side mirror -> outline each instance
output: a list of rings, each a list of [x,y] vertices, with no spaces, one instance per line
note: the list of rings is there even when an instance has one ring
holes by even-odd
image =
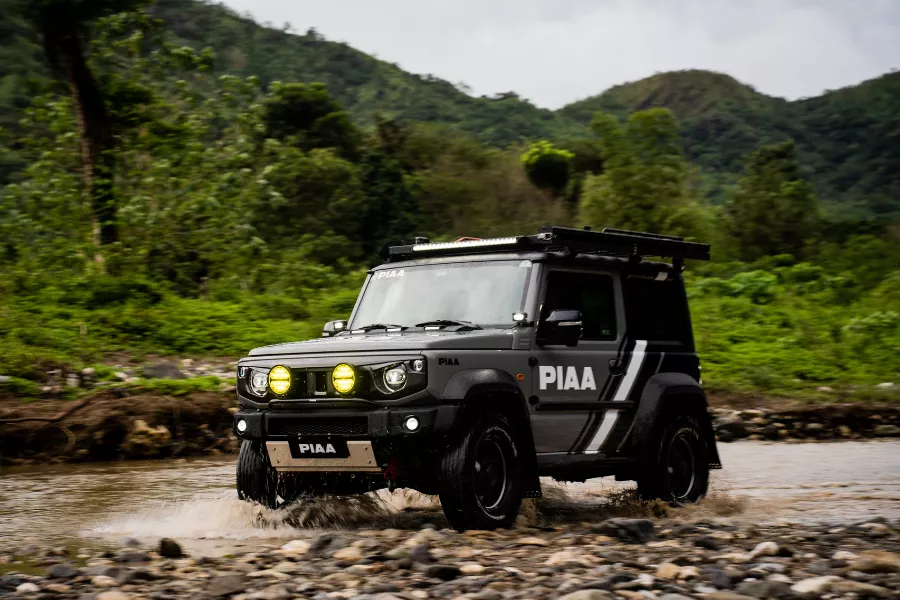
[[[347,326],[347,322],[343,320],[336,320],[334,321],[329,321],[324,325],[323,330],[322,337],[331,337],[337,334],[346,330]]]
[[[558,309],[552,311],[548,317],[540,322],[538,332],[538,342],[542,345],[562,345],[573,347],[577,345],[582,333],[582,314],[579,310]]]

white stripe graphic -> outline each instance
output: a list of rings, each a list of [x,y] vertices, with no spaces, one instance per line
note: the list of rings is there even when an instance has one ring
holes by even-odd
[[[647,341],[638,339],[632,352],[632,357],[622,381],[612,401],[623,401],[627,400],[645,359],[645,352]],[[600,426],[585,450],[585,454],[597,454],[616,424],[619,413],[619,409],[610,409],[605,413]]]

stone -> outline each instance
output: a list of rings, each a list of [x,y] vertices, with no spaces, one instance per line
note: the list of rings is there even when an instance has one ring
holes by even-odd
[[[608,592],[596,589],[582,589],[562,596],[557,600],[606,600],[612,597]]]
[[[145,379],[186,379],[187,377],[176,364],[164,361],[159,361],[144,365],[142,369],[142,374]]]
[[[150,562],[150,556],[143,552],[128,551],[120,553],[116,556],[115,561],[122,563],[137,563]]]
[[[637,543],[645,543],[655,539],[653,522],[648,519],[613,518],[605,520],[593,528],[593,532],[617,538],[622,541]]]
[[[892,592],[886,588],[879,586],[863,582],[842,579],[842,580],[832,582],[829,587],[829,592],[840,594],[854,594],[858,597],[881,598],[888,598],[892,597]]]
[[[358,547],[349,546],[336,551],[332,554],[332,558],[336,560],[348,562],[357,562],[362,560],[363,556],[362,552]]]
[[[168,538],[164,538],[160,540],[158,552],[163,558],[182,558],[184,555],[182,548],[176,541]]]
[[[851,569],[867,573],[885,573],[900,572],[900,554],[881,550],[868,550],[860,553],[859,558],[851,563]]]
[[[737,415],[733,414],[717,418],[714,423],[714,429],[717,434],[724,434],[729,439],[738,439],[746,437],[748,433],[745,421]]]
[[[591,563],[588,557],[578,553],[568,550],[564,550],[555,553],[549,556],[544,563],[546,566],[560,566],[570,564],[578,564],[584,566],[590,566]]]
[[[459,577],[461,574],[460,568],[454,565],[432,565],[427,568],[425,572],[426,577],[440,579],[443,581],[450,581]]]
[[[832,560],[851,561],[858,559],[859,555],[849,551],[840,550],[835,552],[832,556]]]
[[[244,575],[236,574],[214,577],[209,583],[206,590],[208,595],[215,597],[225,597],[247,591],[248,581]]]
[[[763,556],[776,556],[779,552],[779,547],[777,543],[769,541],[759,543],[750,554],[750,558],[753,559]]]
[[[294,597],[294,596],[286,586],[282,584],[276,584],[255,592],[245,595],[246,600],[289,600]]]
[[[409,552],[409,557],[415,562],[424,564],[433,563],[434,559],[427,544],[424,544],[413,547]]]
[[[73,567],[67,564],[57,564],[50,567],[47,572],[47,577],[50,579],[71,579],[81,574],[80,570]]]
[[[757,600],[756,598],[728,591],[715,591],[704,596],[704,600]]]
[[[549,546],[550,544],[549,540],[537,537],[532,536],[520,538],[516,540],[516,544],[520,546]]]
[[[660,597],[660,600],[693,600],[691,597],[676,593],[667,593]]]
[[[655,577],[663,579],[672,580],[678,578],[681,570],[681,566],[667,562],[666,562],[659,565],[656,570]]]
[[[471,562],[460,565],[460,570],[462,574],[467,575],[477,575],[482,573],[486,571],[486,567],[480,564]]]
[[[112,590],[99,593],[95,596],[95,600],[128,600],[133,597],[129,594],[121,591],[116,590]]]
[[[879,424],[874,429],[874,435],[877,437],[900,437],[900,426],[888,424]]]
[[[171,434],[165,426],[151,427],[143,420],[137,419],[132,424],[131,430],[122,444],[122,450],[127,454],[133,457],[149,457],[158,456],[171,441]]]
[[[789,584],[779,581],[769,580],[744,581],[736,586],[735,592],[746,596],[763,599],[770,598],[781,598],[791,595],[791,588]]]
[[[96,575],[91,580],[92,585],[99,587],[115,587],[119,584],[116,579],[112,577],[104,575]]]
[[[304,555],[311,549],[311,544],[305,540],[292,540],[281,546],[279,550],[282,553],[290,555],[295,555],[297,556]]]
[[[806,595],[818,595],[827,593],[833,583],[841,580],[839,576],[829,575],[801,580],[790,587],[790,590],[797,594]]]
[[[698,536],[692,540],[694,545],[703,548],[716,551],[721,549],[722,547],[721,543],[716,539],[711,536],[705,535],[703,536]]]
[[[26,594],[37,593],[41,590],[37,585],[32,582],[26,582],[17,586],[15,590],[17,594]]]

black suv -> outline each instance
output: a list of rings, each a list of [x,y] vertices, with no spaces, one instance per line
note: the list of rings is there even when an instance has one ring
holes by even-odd
[[[361,493],[380,488],[408,487],[439,496],[448,521],[457,529],[508,527],[514,520],[523,497],[541,496],[541,475],[567,482],[612,475],[621,480],[636,480],[641,495],[680,504],[697,501],[707,490],[709,469],[721,467],[696,356],[682,274],[685,259],[709,260],[709,246],[669,236],[606,229],[601,232],[546,226],[535,235],[436,243],[417,237],[415,244],[385,247],[385,264],[371,270],[349,320],[326,323],[322,339],[260,347],[239,362],[237,392],[242,409],[235,415],[234,432],[243,440],[236,472],[239,496],[274,508],[304,495]],[[671,257],[672,263],[647,261],[646,257]]]

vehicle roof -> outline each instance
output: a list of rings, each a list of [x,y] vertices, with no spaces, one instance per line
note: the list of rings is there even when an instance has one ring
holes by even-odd
[[[666,262],[644,260],[636,261],[623,257],[592,254],[571,254],[561,251],[522,251],[520,252],[498,252],[494,253],[478,252],[445,256],[432,256],[402,261],[390,262],[371,268],[370,272],[428,265],[498,261],[517,261],[528,260],[535,263],[545,263],[557,265],[574,265],[591,268],[636,272],[678,274],[681,270]]]

